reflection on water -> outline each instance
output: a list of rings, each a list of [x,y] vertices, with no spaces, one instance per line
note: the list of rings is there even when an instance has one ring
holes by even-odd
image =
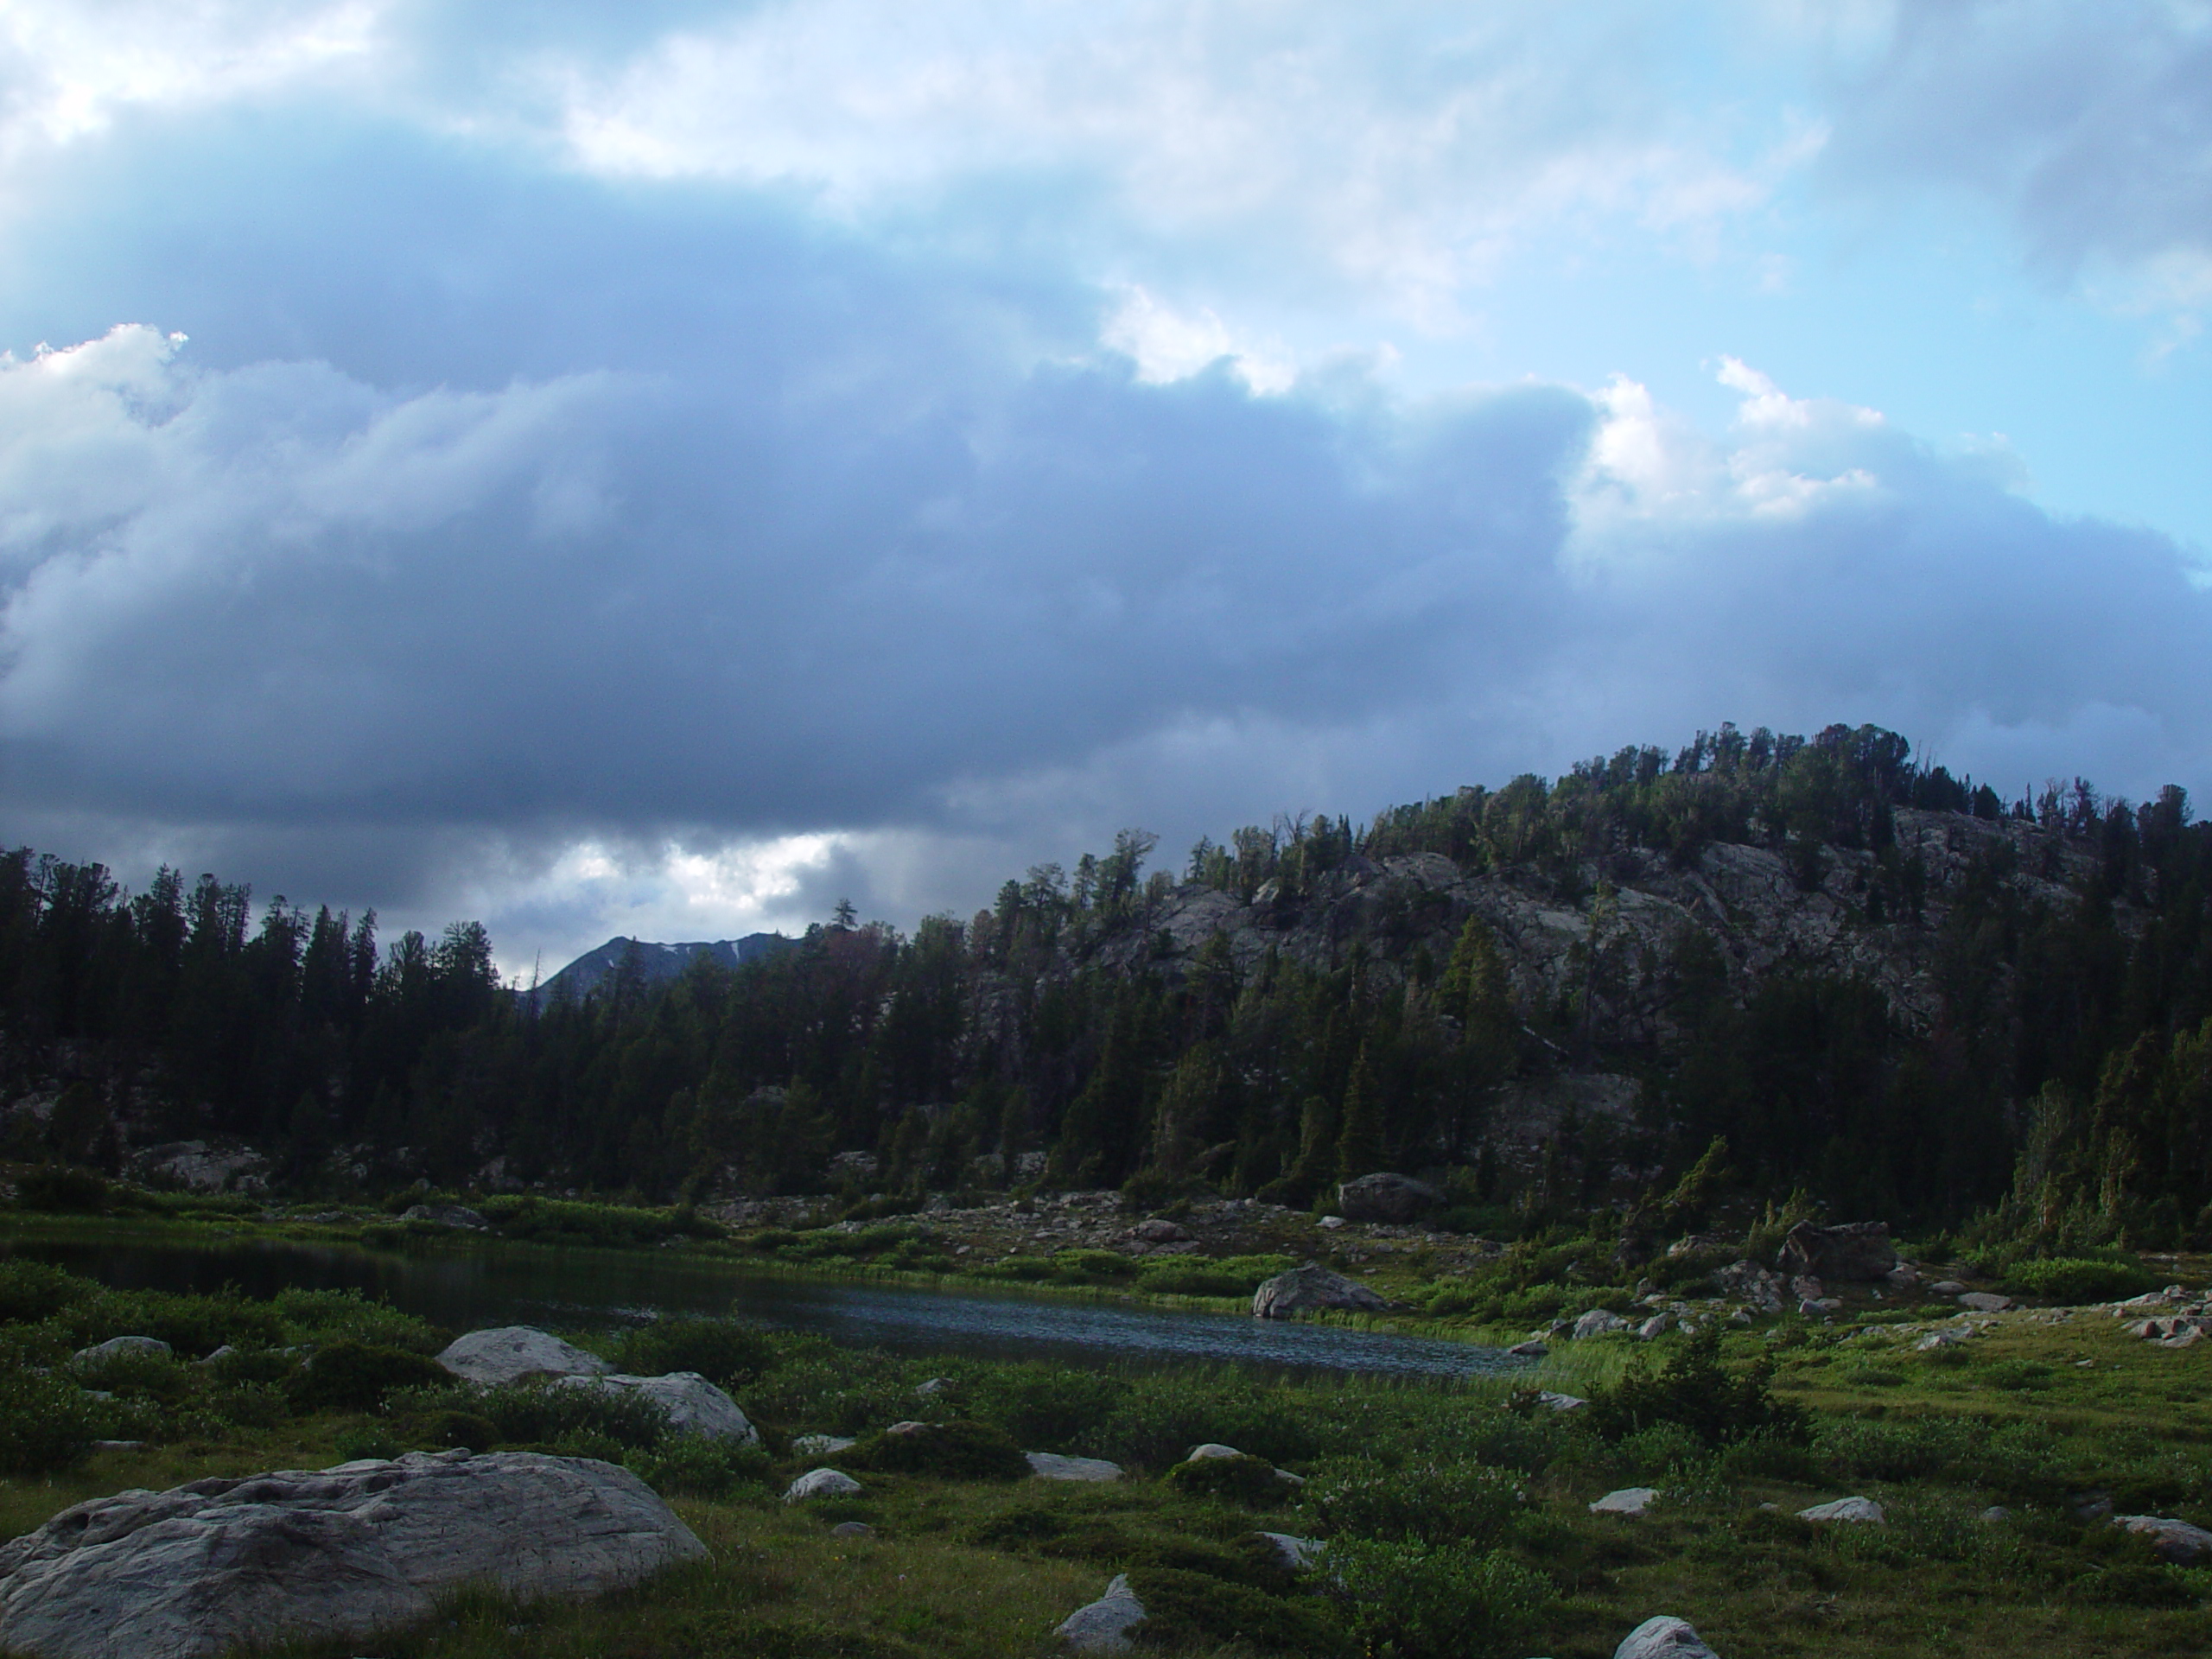
[[[733,1265],[639,1253],[557,1249],[489,1243],[416,1254],[262,1241],[197,1244],[24,1241],[0,1243],[0,1251],[36,1257],[123,1287],[211,1292],[230,1283],[257,1297],[289,1287],[356,1288],[438,1324],[459,1329],[510,1323],[594,1326],[679,1313],[731,1314],[849,1342],[910,1351],[1087,1363],[1227,1362],[1289,1371],[1335,1370],[1440,1376],[1505,1372],[1525,1363],[1495,1349],[1332,1327],[1098,1302],[1045,1300],[1012,1292],[953,1292],[750,1275]]]

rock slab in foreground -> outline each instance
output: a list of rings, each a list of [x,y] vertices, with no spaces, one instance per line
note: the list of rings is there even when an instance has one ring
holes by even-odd
[[[516,1325],[474,1331],[463,1335],[436,1356],[439,1363],[467,1381],[486,1386],[499,1386],[535,1376],[607,1376],[613,1370],[606,1361],[534,1327]]]
[[[1631,1631],[1618,1647],[1613,1659],[1717,1659],[1713,1653],[1687,1621],[1670,1616],[1659,1616],[1649,1619]]]
[[[582,1389],[617,1395],[633,1395],[645,1398],[664,1412],[673,1432],[757,1446],[760,1434],[734,1400],[697,1372],[677,1372],[652,1377],[613,1374],[601,1376],[567,1376],[559,1379],[558,1387]]]
[[[535,1454],[453,1452],[345,1464],[328,1470],[201,1480],[162,1493],[132,1491],[76,1505],[0,1549],[0,1646],[45,1659],[192,1659],[284,1637],[359,1637],[429,1617],[440,1594],[477,1583],[520,1599],[582,1599],[634,1583],[666,1567],[705,1557],[707,1549],[658,1497],[627,1470],[597,1460]]]
[[[1102,1598],[1075,1611],[1055,1630],[1071,1650],[1080,1653],[1110,1653],[1128,1651],[1132,1647],[1131,1633],[1147,1618],[1143,1604],[1131,1591],[1125,1573],[1111,1580]]]
[[[1252,1314],[1260,1319],[1287,1319],[1302,1312],[1327,1310],[1382,1311],[1387,1305],[1382,1297],[1364,1285],[1321,1267],[1309,1265],[1287,1271],[1263,1282],[1254,1294]]]

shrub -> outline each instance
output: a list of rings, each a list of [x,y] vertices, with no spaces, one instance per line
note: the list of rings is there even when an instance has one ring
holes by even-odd
[[[1513,1648],[1552,1605],[1554,1597],[1548,1581],[1502,1552],[1485,1552],[1466,1543],[1437,1547],[1356,1540],[1331,1542],[1327,1564],[1344,1592],[1346,1619],[1372,1652],[1389,1643],[1403,1659],[1486,1659]]]
[[[93,1402],[75,1385],[57,1376],[0,1367],[0,1467],[13,1474],[44,1474],[65,1468],[79,1460],[89,1448],[94,1435]]]
[[[346,1339],[330,1344],[314,1354],[289,1382],[289,1391],[296,1406],[304,1410],[372,1411],[382,1405],[386,1395],[398,1389],[433,1387],[451,1382],[450,1375],[435,1361],[406,1350]]]
[[[2069,1303],[2087,1303],[2125,1299],[2158,1287],[2158,1280],[2141,1262],[2068,1257],[2053,1257],[2015,1262],[2005,1274],[2005,1285],[2010,1292]]]
[[[105,1210],[111,1192],[108,1183],[97,1174],[81,1169],[55,1166],[42,1166],[23,1173],[16,1182],[16,1201],[22,1209],[48,1212],[73,1213],[95,1213]]]
[[[0,1324],[31,1323],[44,1320],[67,1307],[98,1294],[96,1285],[52,1266],[10,1257],[0,1261]]]
[[[999,1425],[1023,1446],[1042,1450],[1062,1448],[1097,1428],[1111,1414],[1123,1387],[1111,1376],[1058,1367],[1008,1365],[993,1368],[969,1380],[965,1389],[976,1418]]]
[[[1364,1460],[1325,1466],[1313,1476],[1301,1494],[1300,1503],[1330,1535],[1424,1544],[1470,1541],[1486,1545],[1501,1541],[1525,1503],[1524,1493],[1510,1472],[1468,1462],[1411,1464],[1394,1470]]]
[[[1054,1257],[1055,1277],[1078,1283],[1116,1282],[1128,1280],[1140,1269],[1136,1260],[1115,1251],[1100,1249],[1080,1249],[1058,1251]]]
[[[406,1449],[388,1426],[372,1425],[346,1430],[335,1436],[334,1448],[341,1463],[370,1459],[388,1460],[400,1457]]]
[[[725,1389],[741,1389],[773,1364],[778,1356],[776,1341],[767,1332],[732,1320],[700,1318],[676,1318],[658,1320],[624,1333],[616,1345],[614,1357],[620,1370],[637,1375],[658,1376],[677,1371],[694,1371]]]
[[[1981,1373],[1982,1380],[1990,1387],[2018,1392],[2046,1390],[2053,1385],[2054,1370],[2049,1364],[2024,1359],[2009,1359],[1989,1364]]]
[[[1139,1289],[1160,1294],[1229,1297],[1248,1295],[1256,1287],[1256,1281],[1203,1259],[1185,1256],[1167,1258],[1156,1263],[1147,1264],[1137,1278]]]
[[[349,1339],[428,1354],[445,1345],[440,1333],[424,1320],[367,1298],[354,1289],[313,1290],[289,1287],[276,1294],[270,1306],[294,1340],[319,1344]]]
[[[2094,1569],[2069,1584],[2066,1592],[2069,1599],[2092,1605],[2154,1607],[2178,1607],[2196,1605],[2197,1596],[2183,1576],[2163,1566],[2126,1563]]]
[[[1621,1438],[1617,1449],[1619,1458],[1629,1473],[1639,1478],[1653,1478],[1666,1474],[1670,1469],[1697,1460],[1707,1450],[1705,1443],[1696,1432],[1681,1423],[1662,1421]]]
[[[155,1354],[115,1353],[71,1364],[70,1373],[86,1388],[127,1396],[153,1399],[171,1406],[181,1402],[191,1389],[190,1374],[172,1358]]]
[[[500,1443],[511,1445],[556,1445],[588,1436],[594,1446],[613,1448],[610,1460],[619,1460],[625,1450],[656,1448],[668,1434],[666,1414],[651,1401],[632,1392],[563,1386],[542,1380],[489,1388],[475,1398],[475,1408],[496,1428]],[[603,1449],[587,1455],[607,1455]]]
[[[1165,1478],[1170,1485],[1185,1495],[1236,1503],[1255,1507],[1273,1507],[1281,1504],[1289,1495],[1289,1485],[1267,1459],[1240,1453],[1234,1456],[1183,1461],[1169,1468]]]
[[[1130,1586],[1146,1608],[1146,1637],[1176,1643],[1245,1643],[1265,1652],[1315,1656],[1317,1659],[1351,1653],[1351,1646],[1326,1605],[1309,1597],[1285,1598],[1202,1572],[1139,1562],[1128,1569]]]
[[[1001,1428],[984,1422],[963,1421],[943,1424],[923,1425],[898,1433],[885,1432],[864,1437],[840,1459],[857,1468],[968,1480],[1010,1480],[1027,1478],[1031,1471],[1020,1450]]]
[[[1719,1332],[1711,1325],[1692,1336],[1660,1371],[1635,1373],[1594,1397],[1582,1414],[1585,1427],[1605,1440],[1618,1441],[1637,1431],[1663,1422],[1680,1424],[1711,1446],[1761,1431],[1786,1439],[1802,1440],[1808,1432],[1808,1415],[1801,1407],[1775,1399],[1771,1390],[1772,1360],[1764,1357],[1745,1376],[1732,1374],[1720,1364]]]
[[[622,1461],[658,1492],[724,1499],[743,1485],[766,1485],[770,1459],[757,1447],[726,1440],[710,1440],[695,1434],[669,1436],[657,1449],[631,1451]]]
[[[289,1404],[283,1389],[264,1382],[247,1382],[219,1389],[208,1397],[207,1409],[216,1419],[232,1427],[247,1429],[265,1429],[276,1427],[290,1416]]]
[[[1181,1460],[1194,1444],[1224,1442],[1278,1463],[1311,1457],[1319,1449],[1313,1420],[1282,1394],[1246,1376],[1180,1369],[1135,1374],[1121,1379],[1121,1399],[1109,1419],[1084,1438],[1083,1449],[1124,1463],[1160,1469]]]
[[[1878,1420],[1836,1417],[1821,1421],[1815,1442],[1815,1455],[1841,1479],[1914,1480],[1931,1478],[1973,1458],[1987,1431],[1980,1426],[1961,1419]]]
[[[435,1406],[399,1414],[397,1431],[411,1448],[440,1450],[465,1448],[480,1453],[499,1446],[502,1440],[497,1426],[482,1413],[455,1407]]]

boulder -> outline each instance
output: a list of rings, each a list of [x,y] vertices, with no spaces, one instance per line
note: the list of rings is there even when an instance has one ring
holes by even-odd
[[[172,1357],[173,1350],[168,1342],[142,1335],[121,1335],[76,1351],[73,1356],[73,1363],[79,1364],[97,1364],[104,1361],[122,1357],[146,1357],[166,1359]]]
[[[41,1659],[193,1659],[275,1639],[352,1639],[429,1618],[441,1597],[469,1585],[518,1599],[583,1599],[635,1583],[665,1567],[704,1558],[706,1548],[658,1497],[626,1470],[594,1459],[454,1451],[346,1463],[327,1470],[204,1479],[162,1493],[135,1491],[75,1505],[0,1549],[0,1646]]]
[[[2169,1517],[2114,1515],[2113,1523],[2151,1540],[2158,1556],[2164,1562],[2186,1567],[2199,1567],[2212,1561],[2212,1533],[2186,1522]]]
[[[1955,1295],[1965,1290],[1965,1285],[1955,1280],[1945,1279],[1934,1281],[1926,1287],[1933,1294],[1942,1295]]]
[[[1587,1504],[1588,1511],[1594,1515],[1617,1515],[1633,1517],[1643,1515],[1652,1503],[1662,1496],[1660,1490],[1645,1487],[1635,1487],[1611,1491]]]
[[[1921,1337],[1912,1344],[1915,1351],[1929,1351],[1960,1345],[1965,1338],[1961,1333],[1945,1331],[1932,1331]]]
[[[1124,1472],[1122,1466],[1108,1460],[1073,1457],[1036,1452],[1025,1452],[1025,1456],[1035,1478],[1050,1480],[1094,1483],[1111,1482],[1120,1479]]]
[[[1236,1448],[1222,1443],[1203,1443],[1191,1447],[1185,1460],[1193,1462],[1237,1458],[1246,1455]]]
[[[1635,1327],[1635,1334],[1639,1340],[1649,1341],[1664,1334],[1674,1327],[1676,1322],[1675,1317],[1671,1312],[1662,1311],[1653,1315]]]
[[[401,1220],[423,1222],[451,1228],[480,1230],[489,1230],[490,1224],[479,1213],[465,1206],[455,1205],[434,1205],[417,1204],[403,1211]]]
[[[1778,1276],[1745,1258],[1719,1270],[1713,1275],[1723,1295],[1770,1313],[1779,1313],[1784,1308],[1783,1287]]]
[[[1621,1332],[1630,1329],[1629,1322],[1620,1316],[1605,1309],[1592,1309],[1579,1316],[1573,1327],[1573,1337],[1578,1340]]]
[[[1511,1355],[1522,1357],[1541,1358],[1548,1356],[1550,1351],[1548,1345],[1540,1338],[1531,1338],[1508,1347],[1506,1351]]]
[[[1281,1533],[1263,1531],[1256,1535],[1274,1547],[1278,1565],[1294,1573],[1309,1570],[1317,1565],[1325,1552],[1325,1545],[1320,1541]]]
[[[1130,1589],[1126,1574],[1119,1574],[1110,1580],[1102,1598],[1078,1609],[1064,1620],[1055,1631],[1071,1650],[1081,1653],[1112,1653],[1128,1651],[1132,1648],[1131,1633],[1147,1619],[1146,1609]]]
[[[1810,1507],[1798,1512],[1799,1518],[1815,1522],[1831,1522],[1885,1524],[1885,1516],[1878,1502],[1861,1497],[1851,1497]]]
[[[1959,1305],[1974,1312],[1992,1313],[2004,1311],[2012,1305],[2010,1298],[1995,1293],[1980,1292],[1968,1292],[1958,1295],[1956,1299]]]
[[[827,1497],[855,1496],[863,1490],[861,1484],[839,1471],[824,1467],[813,1470],[796,1478],[786,1490],[783,1501],[788,1503]]]
[[[1190,1241],[1192,1235],[1181,1224],[1164,1217],[1151,1217],[1141,1223],[1132,1230],[1132,1236],[1139,1240],[1155,1244]]]
[[[613,1370],[607,1362],[536,1328],[517,1325],[471,1332],[456,1339],[435,1357],[441,1364],[465,1380],[486,1386],[497,1386],[535,1376],[607,1376]]]
[[[1537,1402],[1552,1410],[1563,1413],[1581,1409],[1588,1404],[1587,1399],[1550,1390],[1541,1390],[1535,1396]]]
[[[1628,1635],[1618,1647],[1613,1659],[1717,1659],[1711,1649],[1705,1644],[1688,1621],[1670,1616],[1658,1616],[1645,1621]]]
[[[673,1432],[754,1446],[760,1442],[757,1431],[732,1398],[698,1373],[686,1371],[650,1377],[613,1374],[601,1376],[568,1376],[559,1378],[557,1386],[593,1390],[611,1395],[639,1396],[663,1410]]]
[[[1434,1186],[1401,1174],[1372,1173],[1338,1185],[1338,1211],[1349,1220],[1391,1224],[1408,1224],[1442,1202],[1444,1194]]]
[[[1266,1281],[1255,1290],[1252,1306],[1253,1316],[1262,1319],[1287,1319],[1303,1312],[1325,1310],[1379,1311],[1388,1306],[1382,1298],[1367,1287],[1319,1266],[1309,1265],[1287,1271]]]
[[[1784,1273],[1810,1275],[1822,1280],[1875,1281],[1884,1280],[1897,1265],[1897,1255],[1890,1238],[1886,1222],[1847,1223],[1824,1227],[1801,1221],[1787,1234],[1777,1259]]]
[[[1826,1291],[1821,1281],[1815,1275],[1799,1273],[1789,1281],[1789,1292],[1802,1300],[1820,1300],[1825,1296]]]
[[[855,1438],[819,1433],[796,1436],[791,1443],[791,1452],[801,1457],[817,1457],[834,1454],[849,1449],[857,1443]]]
[[[935,1397],[955,1388],[952,1379],[940,1376],[928,1379],[917,1386],[913,1391],[917,1396],[926,1398]]]
[[[855,1521],[847,1521],[836,1524],[830,1529],[830,1535],[834,1537],[854,1538],[873,1535],[874,1529],[867,1523]]]

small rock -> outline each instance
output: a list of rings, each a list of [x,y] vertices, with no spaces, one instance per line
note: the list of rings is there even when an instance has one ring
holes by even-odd
[[[2008,1521],[2012,1518],[2012,1512],[2008,1508],[1999,1505],[1992,1505],[1981,1511],[1978,1518],[1983,1522],[1994,1523]]]
[[[1188,1241],[1192,1236],[1186,1228],[1175,1222],[1163,1217],[1152,1217],[1140,1224],[1132,1230],[1135,1236],[1147,1243],[1157,1244]]]
[[[1719,1270],[1713,1276],[1725,1296],[1747,1303],[1763,1312],[1779,1313],[1785,1307],[1783,1282],[1777,1275],[1745,1258]]]
[[[838,1523],[830,1529],[830,1535],[834,1537],[852,1538],[869,1536],[873,1534],[874,1529],[867,1523],[855,1521],[848,1521]]]
[[[1885,1524],[1885,1516],[1878,1502],[1860,1497],[1851,1497],[1810,1507],[1798,1512],[1799,1518],[1815,1522],[1834,1522]]]
[[[1326,1549],[1322,1541],[1287,1534],[1262,1531],[1258,1535],[1270,1542],[1274,1548],[1279,1564],[1291,1573],[1303,1573],[1316,1566]]]
[[[1324,1230],[1334,1230],[1341,1228],[1346,1224],[1344,1217],[1333,1215],[1321,1217],[1317,1224]]]
[[[1822,1282],[1818,1277],[1800,1273],[1790,1281],[1790,1292],[1802,1300],[1820,1300],[1826,1294]]]
[[[1639,1340],[1649,1341],[1664,1334],[1675,1325],[1675,1316],[1670,1312],[1661,1312],[1646,1319],[1636,1327],[1634,1334]]]
[[[1926,1287],[1933,1294],[1942,1295],[1953,1295],[1964,1292],[1965,1287],[1961,1281],[1948,1279],[1936,1281]]]
[[[1387,1305],[1380,1295],[1362,1284],[1319,1266],[1308,1265],[1281,1274],[1263,1282],[1255,1293],[1252,1306],[1254,1318],[1286,1319],[1305,1311],[1321,1310],[1382,1311]]]
[[[1912,1345],[1915,1351],[1928,1351],[1960,1345],[1965,1338],[1961,1333],[1944,1331],[1931,1331],[1918,1338]]]
[[[1660,1490],[1646,1487],[1635,1487],[1611,1491],[1587,1504],[1588,1511],[1594,1515],[1618,1515],[1626,1516],[1641,1516],[1662,1494]]]
[[[73,1357],[73,1363],[92,1363],[120,1357],[150,1357],[166,1359],[172,1357],[172,1348],[167,1342],[141,1335],[125,1335],[116,1337],[77,1351]]]
[[[454,1228],[482,1230],[488,1230],[490,1224],[480,1214],[467,1207],[455,1205],[440,1205],[416,1204],[402,1213],[401,1220],[417,1221]]]
[[[1512,1345],[1505,1351],[1516,1357],[1539,1358],[1548,1356],[1550,1351],[1548,1345],[1541,1339],[1531,1338]]]
[[[1573,1325],[1573,1336],[1578,1340],[1620,1332],[1630,1329],[1628,1322],[1620,1316],[1604,1309],[1591,1309],[1580,1315]]]
[[[929,1379],[918,1385],[913,1391],[916,1395],[921,1397],[932,1397],[944,1393],[955,1386],[951,1379],[940,1376]]]
[[[1118,1574],[1109,1582],[1102,1598],[1075,1611],[1055,1630],[1071,1650],[1082,1653],[1116,1653],[1131,1649],[1131,1632],[1146,1620],[1146,1611],[1141,1602],[1130,1590],[1126,1574]]]
[[[2189,1567],[2201,1566],[2212,1560],[2212,1533],[2177,1518],[2141,1516],[2114,1516],[2112,1522],[2133,1533],[2150,1538],[2159,1559],[2171,1564]]]
[[[2072,1495],[2069,1501],[2077,1518],[2087,1522],[2111,1516],[2114,1508],[2111,1495],[2104,1491],[2093,1491]]]
[[[834,1454],[849,1449],[857,1443],[855,1438],[819,1433],[812,1433],[795,1437],[791,1443],[791,1452],[800,1457],[818,1457]]]
[[[1122,1466],[1109,1460],[1073,1457],[1036,1452],[1024,1452],[1034,1478],[1051,1480],[1092,1483],[1111,1482],[1121,1478],[1124,1471]]]
[[[1968,1292],[1959,1294],[1956,1299],[1959,1305],[1974,1312],[1991,1313],[2005,1311],[2012,1306],[2011,1299],[2001,1294],[1986,1292]]]
[[[827,1497],[840,1497],[858,1494],[863,1490],[861,1483],[837,1470],[824,1467],[813,1470],[796,1478],[787,1489],[783,1501],[788,1503]]]
[[[93,1451],[135,1451],[142,1448],[145,1443],[139,1440],[111,1439],[94,1440],[91,1444]]]
[[[1192,1446],[1186,1456],[1186,1460],[1195,1462],[1241,1457],[1246,1455],[1235,1448],[1222,1443],[1205,1443]]]
[[[498,1386],[536,1376],[604,1376],[613,1372],[613,1367],[601,1358],[536,1328],[518,1325],[480,1330],[464,1334],[435,1357],[441,1365],[467,1380],[485,1386]]]
[[[201,1366],[212,1365],[234,1354],[238,1351],[232,1345],[226,1343],[221,1345],[201,1358],[190,1363]]]
[[[1884,1276],[1887,1282],[1894,1288],[1899,1290],[1910,1289],[1919,1282],[1919,1276],[1915,1268],[1901,1263]]]
[[[1717,1659],[1688,1621],[1670,1616],[1660,1616],[1646,1620],[1626,1637],[1616,1649],[1614,1659]]]
[[[1570,1412],[1586,1408],[1588,1403],[1586,1399],[1550,1390],[1541,1390],[1536,1395],[1537,1402],[1556,1412]]]

